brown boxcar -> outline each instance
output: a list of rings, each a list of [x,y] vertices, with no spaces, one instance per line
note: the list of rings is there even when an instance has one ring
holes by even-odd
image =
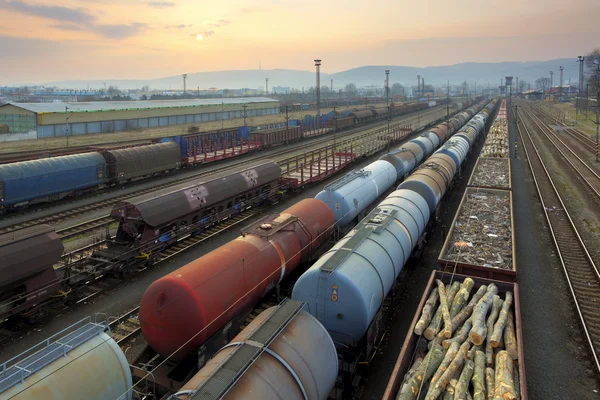
[[[166,142],[149,145],[132,147],[107,151],[104,154],[107,164],[109,179],[113,182],[123,182],[179,168],[182,162],[181,151],[176,142]]]
[[[0,235],[0,287],[0,318],[4,318],[21,312],[55,295],[58,286],[57,277],[52,265],[60,260],[64,248],[59,235],[55,233],[54,228],[47,225],[36,225]]]

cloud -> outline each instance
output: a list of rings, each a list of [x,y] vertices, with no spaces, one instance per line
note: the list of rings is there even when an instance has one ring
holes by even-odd
[[[202,36],[205,37],[209,37],[214,35],[215,33],[215,31],[214,30],[211,30],[207,31],[201,32]]]
[[[55,20],[71,22],[80,24],[93,22],[95,18],[87,9],[81,8],[74,9],[61,6],[54,6],[31,4],[18,0],[7,0],[0,3],[0,7],[9,10],[32,16],[36,16]]]
[[[193,25],[178,24],[180,25],[169,25],[165,26],[165,29],[183,29],[187,27],[191,27]]]
[[[59,24],[49,25],[50,29],[51,28],[69,31],[78,31],[82,30],[82,27],[78,25],[69,23],[61,23],[63,24]]]
[[[159,8],[166,8],[173,7],[177,4],[176,3],[168,1],[150,1],[145,3],[150,7]]]
[[[146,24],[142,23],[133,23],[128,25],[124,24],[116,25],[106,24],[108,25],[97,25],[93,28],[96,32],[107,38],[114,39],[120,39],[129,37],[134,36],[146,27]]]
[[[232,22],[229,20],[224,19],[220,19],[216,21],[213,21],[207,24],[209,27],[216,28],[221,27],[230,23]]]

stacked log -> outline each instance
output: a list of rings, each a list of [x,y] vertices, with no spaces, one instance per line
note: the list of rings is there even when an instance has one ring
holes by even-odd
[[[428,343],[428,352],[416,358],[404,380],[396,400],[414,400],[421,397],[427,400],[448,399],[512,400],[520,398],[519,355],[515,326],[513,294],[509,291],[501,293],[495,284],[483,285],[475,288],[472,278],[466,278],[457,285],[457,277],[452,284],[447,285],[438,279],[428,296],[427,301],[414,332]],[[425,337],[425,326],[430,329],[429,337]],[[438,313],[438,318],[432,317]]]
[[[490,129],[483,148],[481,151],[482,157],[493,157],[504,158],[508,157],[509,148],[508,129],[507,119],[503,118],[496,118],[496,119]]]

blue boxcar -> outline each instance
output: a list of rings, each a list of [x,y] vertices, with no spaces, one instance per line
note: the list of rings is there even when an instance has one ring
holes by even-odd
[[[0,207],[55,200],[66,196],[75,191],[89,189],[97,186],[106,182],[106,163],[104,158],[100,153],[93,152],[14,163],[0,165]]]

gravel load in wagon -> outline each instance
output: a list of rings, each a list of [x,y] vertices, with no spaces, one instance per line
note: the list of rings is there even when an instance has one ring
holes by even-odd
[[[472,174],[468,182],[468,186],[477,187],[503,189],[511,190],[510,163],[508,158],[490,158],[480,157],[477,161]]]
[[[441,252],[438,261],[440,268],[458,273],[505,280],[512,280],[516,275],[516,269],[513,252],[514,246],[512,208],[512,198],[511,191],[468,187],[466,190]]]
[[[519,294],[517,284],[434,271],[431,276],[402,348],[384,395],[383,400],[488,399],[527,399]]]

